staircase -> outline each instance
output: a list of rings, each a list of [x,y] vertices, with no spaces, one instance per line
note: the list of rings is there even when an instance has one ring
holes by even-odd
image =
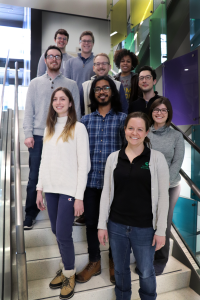
[[[37,217],[37,221],[33,229],[25,232],[25,238],[27,265],[28,283],[28,300],[45,299],[59,299],[60,289],[53,290],[49,288],[49,283],[56,273],[59,267],[60,256],[55,237],[51,230],[50,223],[47,211],[42,211]],[[189,287],[191,272],[188,268],[174,258],[171,254],[172,252],[173,242],[171,239],[171,251],[169,261],[163,275],[157,277],[157,286],[158,300],[199,300],[200,296],[191,289]],[[115,300],[114,286],[109,281],[108,245],[105,247],[101,246],[101,259],[102,271],[101,275],[94,277],[88,282],[84,284],[76,283],[74,300]],[[75,248],[75,264],[78,273],[87,264],[88,260],[86,236],[85,226],[74,226],[73,231],[73,237]],[[22,127],[24,111],[20,111],[19,116],[21,155],[21,170],[23,209],[25,208],[26,190],[29,170],[28,165],[28,151],[24,143],[24,136]],[[11,190],[12,198],[12,246],[13,252],[12,259],[13,295],[12,299],[17,300],[16,267],[15,253],[16,245],[16,239],[14,221],[15,216],[14,195],[14,181],[13,152],[12,155],[12,186]],[[138,288],[139,290],[139,276],[134,272],[135,266],[133,257],[131,254],[132,299],[139,300]]]

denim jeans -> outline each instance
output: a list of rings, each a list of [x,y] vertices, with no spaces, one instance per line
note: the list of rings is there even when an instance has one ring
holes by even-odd
[[[115,288],[116,300],[131,300],[131,284],[130,261],[130,252],[132,248],[136,261],[139,272],[139,276],[140,286],[139,293],[141,300],[155,300],[157,296],[156,291],[156,280],[153,263],[155,250],[155,246],[152,247],[153,236],[155,231],[152,227],[148,228],[144,228],[134,227],[128,226],[113,222],[109,219],[108,225],[108,229],[109,239],[111,247],[114,263],[116,284]]]
[[[102,190],[103,189],[99,189],[86,187],[86,189],[84,195],[84,210],[86,226],[86,233],[88,245],[89,261],[94,262],[99,261],[101,257],[100,254],[100,249],[98,237],[98,230],[97,228],[99,216],[99,211],[100,201]],[[112,256],[111,251],[109,248],[109,255],[110,259]]]
[[[37,195],[36,186],[38,182],[38,177],[40,164],[42,151],[43,143],[43,136],[39,136],[35,135],[33,136],[34,140],[34,148],[29,148],[29,178],[27,187],[27,191],[26,204],[25,211],[27,216],[31,216],[34,220],[39,212],[39,210],[36,204],[36,199]]]
[[[51,224],[52,231],[56,236],[58,245],[65,270],[74,270],[75,260],[74,246],[72,236],[72,231],[74,219],[74,204],[75,198],[67,195],[52,193],[45,193],[47,203],[47,207],[50,220]]]

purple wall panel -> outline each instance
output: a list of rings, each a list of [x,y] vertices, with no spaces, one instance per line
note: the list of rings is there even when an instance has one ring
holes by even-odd
[[[192,52],[185,55],[169,61],[165,61],[163,68],[163,95],[171,101],[173,109],[173,123],[177,125],[181,125],[200,124],[198,119],[199,115],[199,99],[198,76],[198,51],[196,50]],[[197,118],[196,122],[193,118]]]

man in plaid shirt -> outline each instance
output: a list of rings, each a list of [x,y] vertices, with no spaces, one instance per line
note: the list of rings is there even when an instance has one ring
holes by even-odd
[[[99,214],[99,208],[101,195],[103,186],[104,172],[107,158],[111,153],[120,149],[123,143],[125,137],[124,128],[124,122],[127,115],[121,112],[122,111],[119,93],[112,79],[107,76],[101,76],[93,81],[90,92],[91,108],[92,113],[82,117],[81,122],[85,125],[88,132],[89,138],[90,149],[91,169],[88,175],[87,185],[84,196],[84,208],[85,216],[89,258],[89,263],[82,272],[76,275],[76,281],[82,283],[89,281],[92,276],[98,275],[101,273],[100,248],[97,233],[97,229]],[[110,249],[109,250],[109,255],[110,277],[111,282],[115,284],[114,271],[114,266]]]

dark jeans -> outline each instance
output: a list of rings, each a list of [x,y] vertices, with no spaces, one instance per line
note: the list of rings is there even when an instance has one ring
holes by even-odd
[[[72,236],[72,231],[74,219],[74,204],[75,198],[67,195],[50,193],[45,193],[47,203],[47,207],[50,220],[51,224],[52,231],[56,236],[62,260],[65,270],[74,270],[75,260],[74,246]]]
[[[95,262],[101,259],[100,253],[100,249],[98,237],[98,230],[97,228],[99,216],[99,211],[100,201],[102,190],[103,189],[99,189],[86,187],[86,189],[84,195],[84,211],[85,215],[86,231],[88,245],[89,261],[94,262]],[[112,257],[110,248],[109,250],[109,255],[110,259]]]
[[[111,246],[114,263],[116,287],[115,288],[116,300],[131,300],[131,284],[130,261],[130,252],[132,248],[137,264],[138,271],[139,275],[140,286],[139,293],[141,300],[155,300],[157,296],[156,289],[156,280],[153,263],[155,249],[152,245],[153,237],[155,232],[152,227],[147,228],[143,228],[128,226],[113,222],[109,219],[108,226],[108,231],[110,244]]]
[[[165,267],[169,257],[170,239],[170,234],[172,221],[174,208],[178,199],[180,194],[181,186],[179,185],[177,186],[169,189],[169,207],[167,223],[166,238],[166,242],[164,247],[163,247],[159,250],[155,252],[155,256],[154,261],[155,270],[158,275],[162,273]]]
[[[34,140],[34,148],[29,148],[29,178],[27,187],[27,191],[26,204],[25,211],[27,216],[31,216],[34,220],[39,212],[39,210],[36,204],[36,199],[37,195],[36,186],[38,182],[38,177],[40,164],[42,151],[43,141],[43,136],[39,136],[35,135],[33,136]]]

